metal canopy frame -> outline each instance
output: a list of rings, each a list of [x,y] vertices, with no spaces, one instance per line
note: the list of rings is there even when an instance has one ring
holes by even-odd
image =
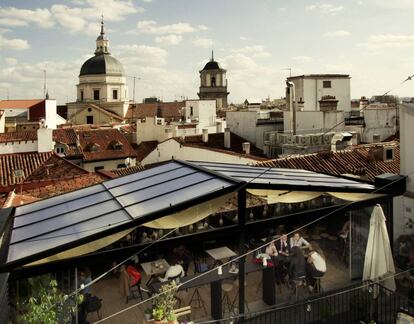
[[[99,184],[18,207],[14,209],[14,215],[9,231],[9,239],[4,242],[5,251],[0,267],[0,272],[4,272],[93,241],[191,207],[205,201],[210,200],[235,191],[242,186],[243,182],[205,170],[181,161],[172,161],[157,167],[134,174],[109,180]],[[13,251],[20,248],[24,256],[12,258]],[[49,246],[41,247],[39,242],[45,242],[50,239],[54,240]],[[33,254],[21,249],[31,249],[36,243],[38,247]],[[79,230],[85,226],[90,228]]]
[[[369,184],[303,170],[264,168],[235,164],[203,162],[190,162],[174,160],[154,168],[130,175],[109,180],[99,184],[18,207],[14,209],[14,216],[1,255],[0,272],[10,271],[28,264],[67,250],[171,214],[191,207],[205,201],[213,199],[225,194],[238,191],[239,226],[240,234],[245,232],[245,202],[239,197],[245,197],[245,190],[249,188],[313,191],[328,191],[370,193],[376,188]],[[115,213],[121,214],[119,222],[103,223],[99,230],[87,230],[85,235],[81,235],[77,238],[15,259],[10,259],[11,247],[16,244],[29,243],[38,240],[54,238],[52,234],[72,229],[77,226],[84,226],[88,221],[100,220]],[[92,207],[91,212],[85,212],[89,218],[73,220],[72,216],[85,211]],[[42,230],[41,232],[17,233],[24,228]],[[69,217],[69,222],[59,224],[59,218]],[[60,206],[66,206],[66,211],[59,210]],[[46,212],[50,212],[49,217],[44,217]],[[75,232],[66,235],[79,234]],[[144,208],[137,208],[140,204]],[[48,226],[55,223],[55,227]]]

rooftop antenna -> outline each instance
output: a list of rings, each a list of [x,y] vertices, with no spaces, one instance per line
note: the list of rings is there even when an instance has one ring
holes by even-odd
[[[291,71],[292,73],[292,68],[288,67],[289,68],[285,68],[281,70],[289,70],[289,77],[293,76],[292,75]]]
[[[43,94],[43,98],[46,98],[47,91],[46,88],[46,80],[47,74],[46,69],[43,69],[44,79]]]

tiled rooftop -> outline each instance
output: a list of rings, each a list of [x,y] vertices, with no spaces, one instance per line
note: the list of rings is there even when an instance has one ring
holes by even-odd
[[[135,150],[138,162],[139,161],[141,161],[157,147],[158,143],[157,141],[144,141],[146,142],[142,142],[138,145],[139,144],[132,144]]]
[[[0,155],[0,186],[8,186],[17,184],[21,183],[36,170],[46,161],[54,154],[51,152],[43,153],[31,152],[29,153],[24,153],[8,154]]]
[[[12,132],[4,133],[0,133],[0,143],[18,142],[27,141],[33,141],[37,140],[37,132],[38,131],[35,130],[31,131]]]
[[[113,159],[118,159],[136,156],[136,152],[126,138],[122,135],[120,131],[116,129],[96,129],[98,130],[77,131],[79,138],[80,146],[82,150],[84,158],[84,161],[93,161]]]
[[[177,120],[181,119],[181,108],[185,106],[185,103],[182,101],[175,102],[171,102],[149,103],[142,103],[134,105],[130,105],[125,118],[136,118],[141,119],[147,117],[153,117],[157,116],[158,111],[160,113],[160,117],[170,120]]]
[[[208,135],[208,140],[205,144],[202,140],[202,135],[186,136],[184,140],[180,138],[176,138],[182,145],[187,146],[200,147],[206,149],[215,150],[221,152],[240,155],[241,154],[245,155],[243,150],[242,143],[249,141],[231,132],[230,139],[231,147],[228,149],[224,147],[224,133],[212,133]],[[251,143],[250,146],[250,154],[246,156],[254,159],[261,160],[266,159],[262,151]]]
[[[22,109],[26,109],[38,104],[44,101],[46,99],[35,99],[33,100],[1,100],[0,103],[0,109],[17,109],[21,108]]]
[[[357,176],[372,182],[375,180],[375,176],[385,173],[392,173],[399,174],[400,170],[400,150],[398,142],[391,142],[387,143],[381,143],[361,145],[354,148],[336,152],[327,152],[288,157],[265,161],[257,164],[259,166],[286,168],[301,169],[334,175],[352,175]],[[394,159],[389,161],[383,161],[374,159],[373,152],[385,145],[394,147]]]
[[[86,109],[92,108],[104,114],[117,121],[123,121],[124,119],[124,118],[120,116],[97,105],[89,103],[86,107],[85,107],[77,112],[72,116],[72,118]]]

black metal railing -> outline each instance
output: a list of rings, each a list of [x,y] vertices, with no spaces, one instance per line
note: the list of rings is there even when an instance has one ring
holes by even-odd
[[[345,324],[358,323],[370,323],[370,321],[380,324],[396,323],[397,314],[400,309],[408,310],[411,306],[408,301],[407,297],[391,291],[377,283],[367,282],[363,284],[359,283],[328,294],[323,294],[308,300],[293,304],[266,310],[255,313],[247,314],[242,323],[249,324],[268,324],[275,323],[279,324],[304,323],[308,324],[325,323]],[[223,321],[226,323],[237,322],[236,319]]]
[[[0,276],[0,323],[7,323],[9,314],[9,305],[8,284],[8,273],[1,273]]]

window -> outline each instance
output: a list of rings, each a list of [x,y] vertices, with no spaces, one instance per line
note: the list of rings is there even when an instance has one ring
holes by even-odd
[[[82,89],[80,92],[80,100],[83,101],[84,99],[84,92]]]
[[[99,100],[100,99],[100,95],[99,90],[95,90],[93,91],[94,95],[94,100]]]
[[[386,149],[385,150],[385,160],[387,161],[389,160],[393,160],[394,158],[394,150],[392,148],[388,148]]]
[[[118,91],[117,90],[113,90],[113,99],[116,99],[114,100],[118,99]]]
[[[216,85],[216,78],[215,77],[211,77],[211,86],[215,87]]]
[[[93,124],[93,116],[86,116],[86,123],[89,124]]]
[[[126,168],[126,165],[124,164],[118,164],[117,166],[118,170],[120,168]]]
[[[323,88],[331,88],[331,81],[323,81]]]
[[[190,115],[193,116],[193,107],[190,107]]]
[[[59,154],[65,154],[65,148],[63,147],[56,147],[55,150],[56,153]]]
[[[99,170],[104,169],[104,166],[98,166],[94,168],[94,170],[95,172]]]

